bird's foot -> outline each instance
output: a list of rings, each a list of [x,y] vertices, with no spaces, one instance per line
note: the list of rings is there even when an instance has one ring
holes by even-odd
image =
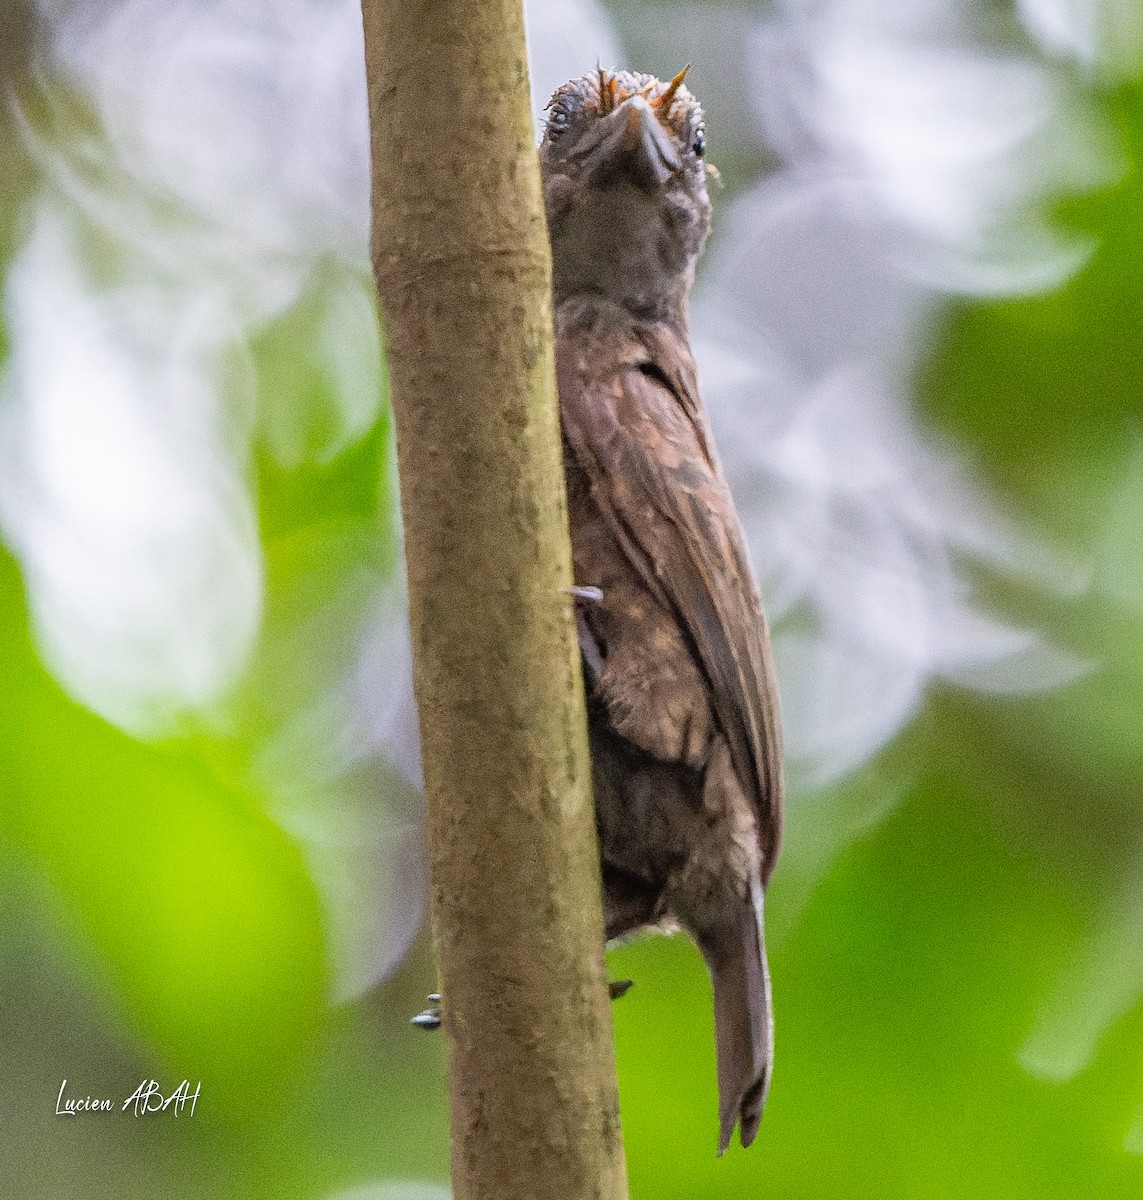
[[[439,993],[431,993],[426,998],[430,1006],[410,1019],[410,1023],[419,1028],[427,1030],[434,1030],[440,1027],[442,1018],[440,1005],[441,997]],[[615,980],[608,983],[609,998],[613,1001],[625,995],[633,985],[633,980]]]
[[[440,1005],[441,997],[439,993],[431,993],[426,998],[430,1006],[410,1019],[410,1023],[419,1028],[427,1030],[434,1030],[440,1027],[441,1021],[441,1012]]]
[[[587,621],[586,608],[602,603],[604,592],[597,586],[577,586],[567,589],[567,594],[571,595],[575,604],[575,617],[577,628],[577,635],[589,690],[596,686],[603,671],[604,663],[602,650]]]
[[[601,603],[603,599],[603,593],[602,589],[596,586],[581,586],[577,585],[567,589],[567,593],[573,597],[577,601],[595,604]]]

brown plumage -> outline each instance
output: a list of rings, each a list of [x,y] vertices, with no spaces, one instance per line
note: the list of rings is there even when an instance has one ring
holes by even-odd
[[[756,1135],[770,1082],[773,1025],[763,933],[763,891],[777,856],[781,825],[781,761],[777,697],[767,631],[733,503],[719,467],[700,399],[686,321],[686,299],[710,220],[700,108],[682,81],[603,71],[565,85],[554,95],[541,155],[554,266],[557,366],[576,584],[602,590],[602,600],[578,603],[609,939],[649,926],[681,926],[694,937],[712,973],[723,1151],[737,1121],[744,1146]]]

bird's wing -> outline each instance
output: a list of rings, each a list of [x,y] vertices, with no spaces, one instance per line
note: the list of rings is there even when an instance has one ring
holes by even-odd
[[[683,338],[670,328],[642,327],[588,335],[588,342],[563,340],[557,356],[562,424],[567,448],[590,481],[592,497],[625,555],[652,594],[675,616],[691,642],[710,689],[715,713],[729,745],[736,773],[756,799],[764,879],[768,877],[777,855],[782,815],[781,754],[777,689],[767,628],[730,494],[716,459],[698,395],[694,364]]]

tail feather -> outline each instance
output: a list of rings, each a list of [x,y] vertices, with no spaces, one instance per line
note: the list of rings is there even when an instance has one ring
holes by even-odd
[[[713,990],[720,1120],[720,1156],[728,1147],[737,1122],[743,1147],[751,1144],[759,1128],[771,1080],[773,1052],[773,1029],[770,982],[764,940],[760,887],[753,910],[744,908],[737,934],[711,962]]]

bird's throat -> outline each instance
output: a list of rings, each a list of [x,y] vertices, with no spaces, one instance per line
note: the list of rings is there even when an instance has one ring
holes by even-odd
[[[609,187],[585,187],[574,192],[549,218],[553,263],[553,281],[556,304],[574,295],[591,294],[604,296],[634,313],[661,318],[682,312],[693,276],[693,256],[672,215],[671,203],[659,192],[649,191],[623,180]]]

